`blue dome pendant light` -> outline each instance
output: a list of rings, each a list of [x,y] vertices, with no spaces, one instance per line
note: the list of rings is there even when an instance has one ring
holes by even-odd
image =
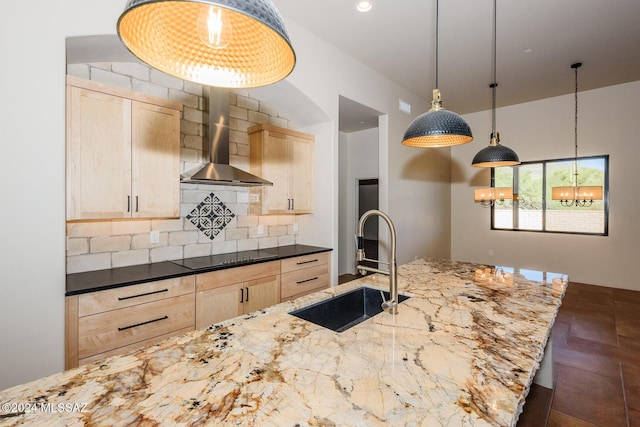
[[[436,45],[435,49],[436,63],[436,72],[435,77],[436,89],[433,90],[433,97],[430,110],[414,119],[407,128],[403,137],[402,144],[415,147],[440,147],[464,144],[473,141],[473,136],[467,123],[462,117],[455,113],[444,109],[438,87],[438,38],[439,2],[436,0]]]
[[[493,35],[493,83],[489,86],[492,90],[492,129],[489,146],[482,149],[475,155],[472,162],[472,166],[485,168],[509,166],[517,165],[521,163],[516,153],[510,148],[500,145],[500,139],[499,134],[496,130],[496,90],[497,84],[496,80],[497,46],[497,12],[497,0],[494,0],[493,17],[494,22]]]

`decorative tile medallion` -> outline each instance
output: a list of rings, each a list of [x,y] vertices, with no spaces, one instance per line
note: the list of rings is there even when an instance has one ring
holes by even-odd
[[[224,229],[235,216],[231,210],[212,193],[211,193],[193,210],[186,217],[200,230],[208,237],[212,240]]]

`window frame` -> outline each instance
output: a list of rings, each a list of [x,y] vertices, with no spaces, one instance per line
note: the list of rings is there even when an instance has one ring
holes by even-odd
[[[562,234],[600,236],[609,236],[609,154],[605,155],[585,156],[577,157],[578,162],[585,160],[602,159],[604,163],[603,201],[604,205],[604,228],[603,232],[599,233],[568,231],[546,230],[547,200],[547,187],[546,183],[547,179],[547,164],[552,163],[572,161],[576,160],[576,157],[521,162],[521,164],[513,167],[512,185],[514,196],[517,192],[517,186],[516,179],[518,176],[518,166],[534,164],[542,164],[542,230],[526,229],[514,228],[518,223],[519,216],[517,214],[519,205],[517,199],[514,197],[512,208],[513,217],[512,228],[500,228],[495,226],[495,205],[491,205],[490,225],[491,230],[502,231],[529,232],[539,233]],[[495,187],[495,168],[491,168],[491,187]]]

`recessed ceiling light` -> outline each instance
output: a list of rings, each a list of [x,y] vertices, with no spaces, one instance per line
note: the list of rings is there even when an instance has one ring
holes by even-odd
[[[370,11],[372,8],[372,2],[368,1],[361,0],[361,1],[356,2],[356,9],[360,12],[364,13]]]
[[[528,48],[524,50],[524,53],[532,53],[533,51],[533,49],[529,48]]]

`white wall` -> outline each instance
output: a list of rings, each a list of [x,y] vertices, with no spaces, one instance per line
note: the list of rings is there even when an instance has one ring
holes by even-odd
[[[503,265],[517,265],[522,267],[568,274],[573,281],[636,290],[640,290],[636,269],[640,251],[640,199],[637,188],[640,176],[637,160],[640,155],[638,139],[640,132],[640,81],[578,93],[578,156],[585,156],[609,154],[610,182],[609,236],[595,236],[490,230],[490,211],[473,202],[473,187],[489,186],[489,171],[474,168],[469,165],[475,153],[488,144],[490,131],[490,110],[465,116],[475,135],[477,141],[454,149],[454,160],[452,164],[451,210],[452,214],[451,249],[452,259]],[[501,135],[501,143],[515,150],[522,161],[574,157],[574,95],[553,98],[497,109],[497,129]],[[488,257],[488,249],[493,249],[494,257]]]
[[[377,178],[379,174],[378,147],[378,127],[346,134],[341,132],[340,137],[340,222],[339,261],[338,274],[355,274],[355,243],[354,236],[356,232],[357,218],[357,180]],[[382,239],[388,232],[385,224],[381,233]]]
[[[108,0],[63,0],[56,2],[37,0],[31,2],[13,2],[3,6],[0,36],[3,59],[2,71],[4,108],[0,125],[4,150],[0,172],[3,205],[0,234],[4,243],[0,306],[0,323],[5,327],[0,354],[0,389],[63,370],[65,263],[64,181],[65,177],[65,37],[115,33],[116,22],[125,2]],[[307,129],[316,132],[316,212],[302,223],[298,242],[337,247],[338,237],[337,181],[338,159],[338,107],[340,94],[389,115],[381,124],[381,168],[391,167],[393,171],[381,170],[381,205],[386,204],[399,229],[399,261],[407,261],[413,254],[440,253],[448,243],[449,201],[448,186],[439,185],[448,178],[448,158],[434,166],[436,171],[421,174],[423,151],[399,146],[402,133],[413,117],[397,111],[398,97],[411,102],[416,113],[427,110],[427,103],[292,23],[286,23],[297,54],[297,65],[289,80],[317,104],[331,120]],[[336,278],[337,255],[334,250],[333,267]],[[426,211],[426,220],[416,213]],[[424,236],[425,240],[415,239],[415,235]]]
[[[21,382],[61,370],[63,366],[65,266],[65,171],[64,167],[65,147],[65,37],[71,35],[113,33],[121,2],[70,0],[55,2],[40,0],[35,2],[16,2],[3,4],[0,36],[3,61],[2,73],[4,105],[0,126],[4,154],[1,158],[0,177],[2,184],[1,197],[4,202],[0,220],[3,243],[0,321],[4,328],[0,356],[0,389]]]

